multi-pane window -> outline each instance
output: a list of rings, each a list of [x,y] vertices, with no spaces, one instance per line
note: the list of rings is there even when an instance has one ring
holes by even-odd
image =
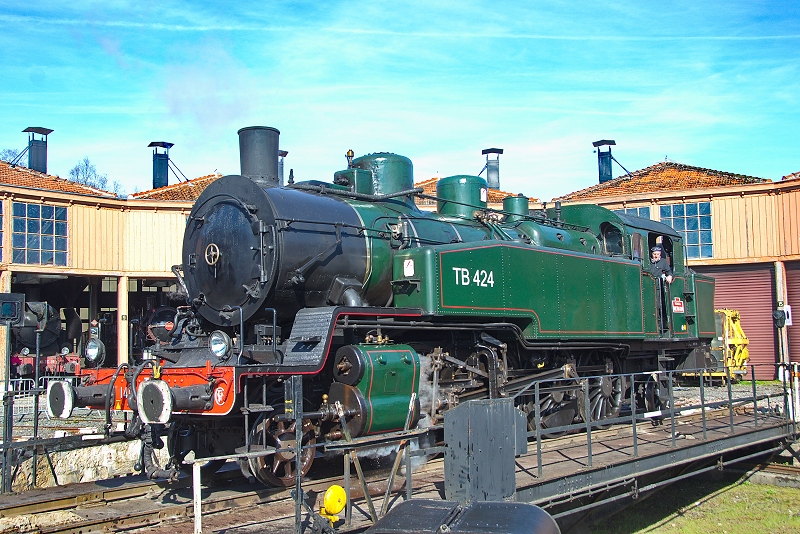
[[[686,245],[687,259],[712,258],[713,252],[711,211],[710,202],[694,203],[666,205],[660,206],[660,217],[662,222],[671,226],[677,231],[683,235]]]
[[[650,219],[650,209],[647,205],[646,207],[629,208],[614,210],[617,213],[636,216],[643,218]]]
[[[38,264],[62,266],[67,266],[67,208],[30,203],[14,202],[12,206],[12,263],[29,264]]]

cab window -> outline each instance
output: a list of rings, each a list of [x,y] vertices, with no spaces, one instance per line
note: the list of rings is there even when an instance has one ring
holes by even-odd
[[[605,252],[606,254],[615,255],[619,255],[624,254],[623,237],[622,232],[618,227],[606,222],[601,225],[601,235]]]

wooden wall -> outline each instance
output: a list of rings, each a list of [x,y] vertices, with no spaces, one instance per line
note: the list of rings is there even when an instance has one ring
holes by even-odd
[[[67,266],[59,266],[14,264],[12,270],[22,272],[66,272],[81,275],[97,275],[141,277],[173,277],[171,266],[180,262],[182,238],[191,202],[164,202],[106,199],[54,193],[43,196],[44,192],[9,188],[0,197],[3,207],[3,259],[0,263],[0,270],[8,269],[12,256],[12,203],[16,201],[67,207],[68,239]]]

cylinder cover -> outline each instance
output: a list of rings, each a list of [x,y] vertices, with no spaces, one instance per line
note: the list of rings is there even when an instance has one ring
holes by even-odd
[[[419,393],[420,371],[419,356],[413,348],[407,345],[349,345],[338,350],[334,362],[334,383],[330,386],[329,403],[341,402],[346,410],[352,410],[357,414],[348,421],[348,427],[353,437],[402,429],[408,415],[411,393]],[[419,399],[414,405],[411,426],[415,425],[419,417]]]

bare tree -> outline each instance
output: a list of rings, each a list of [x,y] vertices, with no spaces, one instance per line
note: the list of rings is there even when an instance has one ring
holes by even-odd
[[[105,190],[108,182],[107,175],[101,175],[97,173],[95,165],[90,162],[89,158],[85,156],[78,164],[69,171],[70,179],[73,182],[92,187]]]
[[[9,148],[0,150],[0,160],[5,161],[10,163],[19,156],[20,151],[16,149],[7,149]]]

